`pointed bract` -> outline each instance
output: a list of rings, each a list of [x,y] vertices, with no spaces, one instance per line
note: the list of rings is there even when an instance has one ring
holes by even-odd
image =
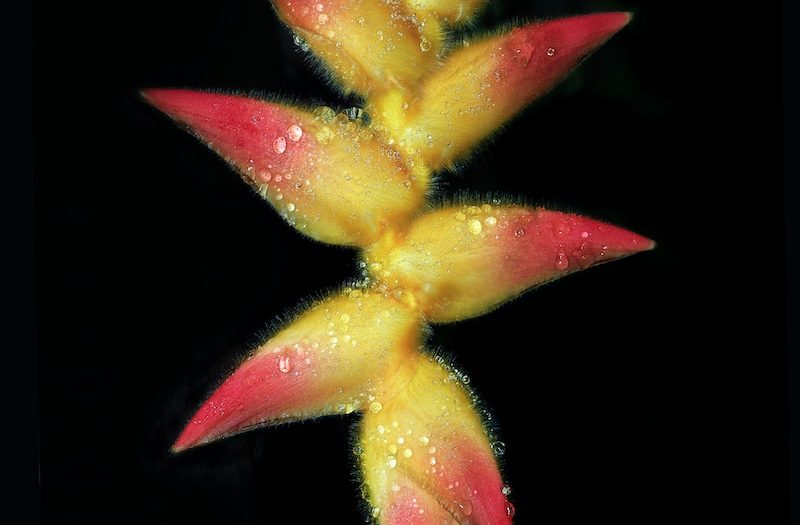
[[[655,245],[651,240],[624,229],[577,215],[539,209],[484,204],[449,207],[425,214],[413,223],[404,237],[389,238],[366,252],[366,259],[376,278],[409,294],[428,321],[435,322],[449,322],[480,315],[530,288],[596,264],[650,249]]]
[[[325,107],[312,110],[239,96],[173,89],[144,89],[143,98],[187,128],[222,157],[295,228],[316,240],[363,248],[363,281],[315,304],[257,348],[203,403],[172,446],[176,452],[258,426],[356,411],[364,412],[356,449],[373,518],[385,525],[509,525],[514,512],[498,469],[492,441],[476,411],[474,396],[465,388],[463,376],[420,351],[426,322],[448,322],[480,315],[528,289],[590,266],[653,248],[654,243],[638,234],[578,215],[513,205],[478,203],[421,211],[432,171],[451,166],[533,100],[542,95],[631,19],[629,13],[604,13],[531,24],[506,33],[465,42],[445,58],[443,31],[468,22],[486,0],[271,0],[281,18],[294,31],[297,43],[312,50],[344,91],[363,95],[369,119],[358,111],[339,114]]]
[[[488,437],[476,412],[473,401],[456,374],[429,357],[417,354],[408,360],[401,371],[395,374],[394,388],[388,391],[391,397],[383,399],[379,409],[367,411],[361,424],[359,442],[360,458],[373,516],[380,516],[381,523],[395,525],[414,523],[422,525],[439,525],[443,523],[470,523],[478,525],[499,525],[511,522],[513,508],[502,492],[503,484]]]
[[[273,5],[285,23],[291,27],[323,62],[345,92],[354,91],[365,96],[388,89],[411,90],[421,77],[436,66],[438,53],[442,46],[443,36],[437,19],[432,16],[419,16],[400,1],[350,0],[272,0]]]
[[[417,348],[421,330],[418,315],[397,302],[387,299],[380,294],[356,290],[346,291],[314,306],[261,346],[231,374],[200,408],[187,425],[173,446],[173,451],[179,451],[257,426],[340,413],[347,413],[368,407],[375,397],[383,395],[384,377]]]
[[[314,113],[280,104],[236,96],[187,90],[152,89],[143,91],[143,96],[153,105],[186,127],[229,162],[291,225],[312,238],[334,244],[365,246],[377,239],[388,226],[402,225],[415,213],[424,198],[426,181],[424,173],[417,177],[414,169],[374,131],[367,128],[359,121],[351,121],[343,114],[336,115],[328,108],[321,108]]]
[[[399,142],[409,150],[422,155],[431,170],[449,167],[535,99],[546,93],[584,58],[627,24],[630,19],[630,13],[603,13],[537,23],[514,29],[506,34],[474,41],[452,53],[440,69],[427,78],[418,98],[410,104],[402,120],[397,119],[395,111],[382,108],[374,112],[380,117],[384,114],[395,116],[385,124],[400,135]]]

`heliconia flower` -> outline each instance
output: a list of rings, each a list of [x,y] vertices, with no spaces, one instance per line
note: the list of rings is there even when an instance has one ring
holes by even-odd
[[[263,344],[216,390],[191,419],[173,446],[175,452],[258,426],[340,413],[348,413],[374,405],[375,400],[385,394],[383,377],[390,371],[394,370],[417,349],[421,332],[419,316],[401,304],[374,292],[347,289],[315,305]]]
[[[486,0],[406,0],[406,2],[414,11],[425,13],[432,13],[449,25],[456,25],[465,23],[470,21],[475,14],[486,5]]]
[[[578,215],[491,201],[427,209],[425,205],[431,174],[458,161],[534,99],[546,92],[588,55],[629,22],[629,13],[604,13],[531,24],[500,35],[470,40],[446,56],[442,30],[454,31],[482,9],[486,0],[271,0],[279,16],[316,55],[344,91],[363,95],[369,120],[355,111],[337,115],[329,107],[311,109],[233,95],[172,89],[146,89],[143,98],[186,128],[221,156],[296,229],[319,241],[361,248],[362,280],[316,303],[254,350],[198,409],[172,446],[177,452],[259,426],[335,414],[363,412],[357,447],[367,500],[375,520],[382,525],[510,524],[514,513],[495,458],[501,448],[484,427],[462,375],[421,351],[427,323],[449,322],[480,315],[531,288],[585,268],[653,248],[653,241],[627,230]]]
[[[373,111],[380,119],[385,113],[395,118],[387,119],[387,126],[399,130],[401,143],[411,150],[420,153],[432,170],[450,166],[532,101],[548,91],[583,59],[628,23],[631,17],[630,13],[604,13],[556,20],[528,25],[501,35],[473,41],[452,53],[438,70],[424,81],[420,94],[408,107],[403,121],[397,119],[395,110],[379,107]]]
[[[380,410],[368,411],[361,422],[358,449],[372,515],[387,525],[470,523],[498,525],[510,523],[515,509],[505,496],[508,491],[497,468],[492,444],[474,407],[473,399],[463,386],[459,375],[424,355],[415,355],[396,376],[397,388],[390,399],[384,401]],[[494,448],[501,446],[501,442],[494,442]]]
[[[365,246],[377,239],[389,227],[405,223],[421,205],[425,193],[426,173],[412,167],[374,131],[325,107],[312,112],[276,103],[229,95],[185,90],[151,89],[143,91],[143,96],[154,106],[185,126],[237,169],[244,179],[266,198],[285,219],[303,233],[315,239],[334,244]]]
[[[436,17],[416,14],[400,1],[350,0],[271,0],[276,10],[284,22],[297,33],[322,61],[346,92],[353,91],[363,95],[389,88],[406,90],[413,87],[417,81],[437,64],[437,56],[443,42],[443,34]]]
[[[403,290],[414,298],[426,319],[432,322],[448,322],[480,315],[530,288],[596,264],[653,248],[654,244],[651,240],[621,228],[573,214],[514,206],[482,204],[447,207],[423,215],[412,224],[404,236],[391,238],[375,245],[365,253],[368,266],[379,279]]]

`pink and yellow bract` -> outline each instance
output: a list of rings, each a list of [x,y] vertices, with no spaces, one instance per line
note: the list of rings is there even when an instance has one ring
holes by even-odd
[[[383,524],[510,523],[515,512],[497,465],[492,440],[459,373],[424,349],[426,323],[446,323],[481,315],[529,289],[581,269],[653,248],[654,242],[632,232],[582,216],[487,199],[436,206],[430,205],[432,174],[452,167],[529,103],[546,92],[630,20],[629,13],[603,13],[535,23],[457,44],[449,37],[483,8],[482,0],[272,0],[277,14],[308,46],[343,91],[362,95],[366,114],[337,114],[327,107],[313,108],[224,94],[172,89],[144,89],[144,99],[184,126],[226,160],[288,223],[313,240],[360,248],[365,276],[307,309],[252,352],[199,409],[172,446],[175,453],[255,427],[334,414],[362,412],[356,449],[372,519]]]

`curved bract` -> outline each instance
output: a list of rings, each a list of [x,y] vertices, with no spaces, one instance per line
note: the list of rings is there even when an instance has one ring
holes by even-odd
[[[604,13],[531,24],[449,47],[443,35],[470,21],[485,3],[477,0],[274,0],[275,11],[326,67],[343,91],[362,95],[370,120],[357,111],[337,114],[328,107],[309,108],[233,95],[174,89],[147,89],[142,96],[217,152],[296,229],[315,240],[360,248],[364,279],[316,303],[254,350],[199,408],[172,447],[177,452],[259,426],[341,413],[361,412],[357,450],[372,518],[383,524],[510,523],[514,513],[494,456],[491,438],[476,410],[474,395],[460,382],[460,374],[423,351],[425,324],[450,322],[481,315],[531,288],[588,267],[652,248],[655,243],[637,233],[578,215],[485,199],[437,208],[425,207],[432,174],[457,162],[533,100],[543,94],[630,20],[629,13]]]

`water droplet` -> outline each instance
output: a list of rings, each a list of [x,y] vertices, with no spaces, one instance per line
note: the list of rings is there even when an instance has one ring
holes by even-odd
[[[513,517],[515,514],[515,508],[513,504],[509,501],[507,501],[506,504],[506,513],[508,517]]]
[[[563,250],[559,250],[556,260],[555,265],[558,270],[562,271],[567,269],[569,265],[569,260],[567,256]]]
[[[533,55],[534,47],[528,42],[524,42],[520,48],[514,49],[514,53],[513,57],[514,61],[520,64],[523,68],[527,67],[527,66],[530,61],[532,53]]]
[[[279,370],[283,373],[287,373],[291,371],[291,360],[290,356],[286,355],[282,355],[279,360]]]
[[[282,181],[283,179],[284,178],[280,175],[276,175],[274,178],[275,182],[278,183]]]
[[[431,48],[431,43],[428,39],[423,36],[420,40],[419,46],[422,51],[425,52],[429,51]]]
[[[461,212],[457,212],[455,215],[455,218],[459,221],[463,221],[466,219],[466,215],[465,214]]]
[[[379,517],[381,513],[381,509],[378,507],[374,507],[371,512],[372,516],[372,517],[377,518]]]
[[[320,25],[324,25],[328,20],[329,18],[327,14],[323,13],[318,16],[318,21]]]
[[[525,229],[520,227],[515,230],[514,235],[517,237],[521,237],[525,235]]]
[[[500,441],[495,441],[491,443],[491,447],[494,453],[498,458],[504,456],[506,450],[506,446],[504,442]]]
[[[381,403],[377,401],[373,401],[369,406],[369,408],[370,412],[375,413],[379,413],[382,409],[383,408]]]
[[[406,458],[411,458],[413,454],[413,452],[410,448],[406,448],[403,452],[403,456]]]
[[[431,454],[435,454],[437,449],[436,448],[435,446],[431,446],[428,450],[428,453]]]
[[[294,35],[293,38],[294,44],[303,51],[306,52],[308,51],[310,47],[308,43],[301,37],[298,35]]]
[[[397,438],[397,443],[401,445],[404,444],[405,440],[402,436]]]
[[[470,232],[471,233],[475,235],[480,234],[482,230],[482,226],[480,221],[476,219],[471,219],[468,223],[468,228]]]
[[[501,490],[502,494],[506,496],[510,495],[512,491],[511,492],[511,487],[508,485],[504,485]]]
[[[364,114],[363,109],[358,107],[352,107],[345,110],[344,111],[345,116],[351,121],[356,121],[361,119]]]
[[[429,461],[430,465],[436,465],[437,461],[435,457],[431,457]]]
[[[555,232],[557,236],[562,236],[570,233],[571,232],[571,228],[569,224],[565,222],[559,222],[555,228]]]
[[[321,3],[317,3],[315,7],[318,12],[323,12],[324,10],[324,5]]]
[[[487,226],[492,226],[496,225],[497,221],[497,219],[493,216],[488,216],[484,221]]]
[[[298,142],[301,138],[303,134],[302,129],[296,124],[289,127],[287,134],[290,140],[294,142]]]
[[[389,468],[394,469],[397,465],[397,461],[395,457],[394,456],[390,456],[387,462]]]
[[[429,443],[429,438],[426,436],[421,436],[419,439],[419,444],[423,446],[427,446]]]
[[[461,502],[456,502],[459,510],[461,514],[465,516],[469,516],[472,514],[473,510],[472,504],[467,500]]]
[[[549,47],[546,52],[547,56],[551,57],[555,55],[556,54],[556,50],[554,48],[550,47]]]
[[[296,206],[292,203],[288,203],[287,206],[287,211],[290,212],[294,212],[296,208]]]
[[[590,236],[589,232],[585,231],[581,233],[581,238],[586,239]]]
[[[273,149],[277,154],[281,154],[285,152],[286,148],[286,139],[283,137],[277,137],[273,143]]]
[[[345,324],[349,322],[351,318],[350,317],[348,314],[345,313],[341,315],[340,320]]]
[[[267,171],[260,171],[259,176],[263,181],[267,182],[271,181],[272,177],[272,176],[271,172]]]

